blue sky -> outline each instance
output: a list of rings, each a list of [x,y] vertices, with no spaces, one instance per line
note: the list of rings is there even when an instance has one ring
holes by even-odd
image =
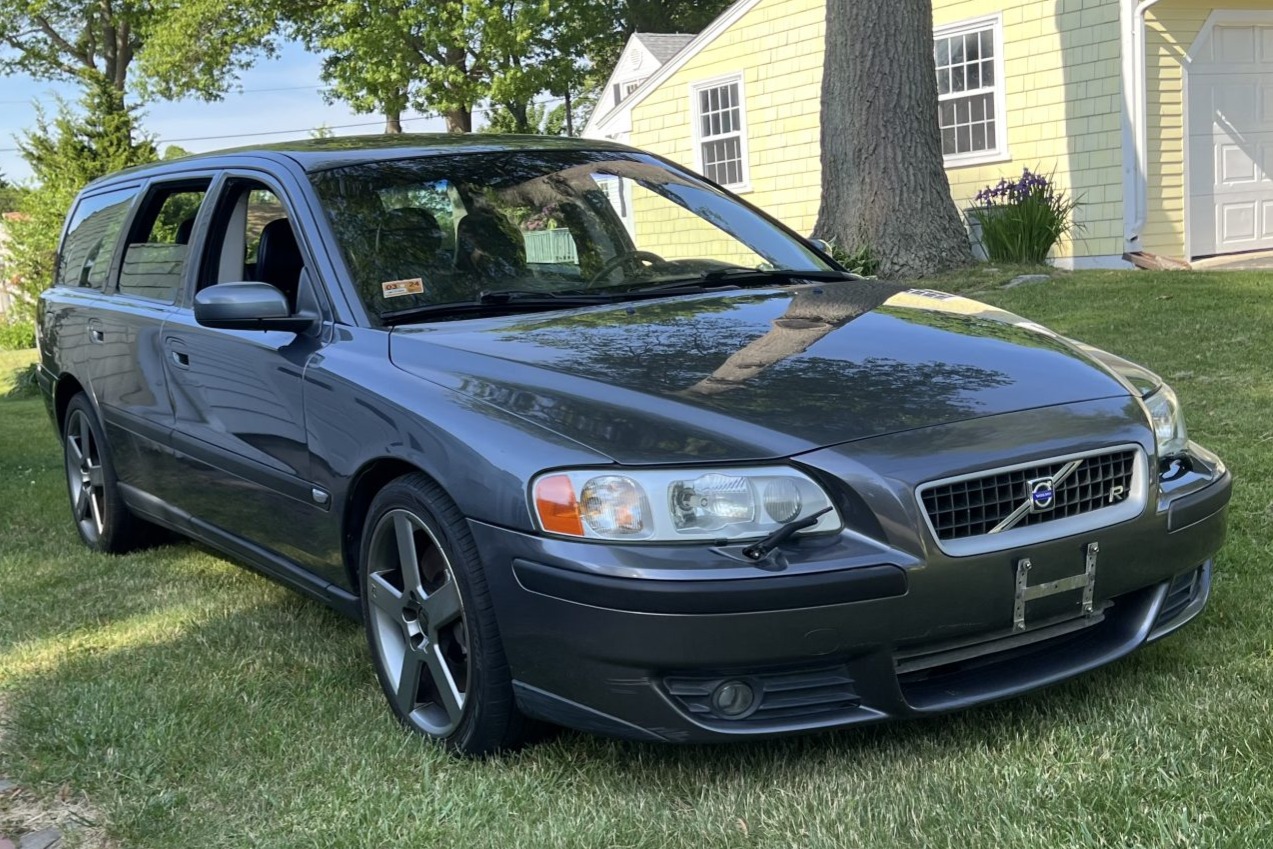
[[[344,104],[328,105],[321,96],[319,75],[321,64],[319,57],[305,51],[299,44],[286,44],[277,60],[263,60],[240,77],[241,93],[231,93],[222,102],[206,103],[196,100],[151,103],[144,107],[142,126],[157,139],[161,152],[167,143],[176,143],[193,153],[259,142],[269,142],[308,137],[318,125],[328,125],[338,135],[380,132],[383,125],[376,115],[355,115]],[[0,173],[13,182],[28,178],[30,171],[16,150],[15,137],[34,124],[36,101],[51,115],[56,111],[56,96],[75,102],[80,95],[74,86],[33,80],[25,77],[0,77]],[[411,113],[404,115],[404,131],[425,132],[445,130],[441,119],[418,117]],[[239,135],[277,130],[283,132],[253,136]],[[338,128],[351,123],[368,126]]]

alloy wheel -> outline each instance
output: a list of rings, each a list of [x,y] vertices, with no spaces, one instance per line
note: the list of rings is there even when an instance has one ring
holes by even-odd
[[[375,525],[370,543],[366,587],[372,642],[392,696],[403,716],[427,735],[443,738],[455,731],[463,717],[472,671],[464,609],[452,567],[440,544],[421,518],[408,509],[388,510]]]
[[[74,517],[88,539],[99,539],[105,528],[105,479],[101,460],[100,449],[86,414],[80,410],[73,410],[67,422],[65,455],[67,476]]]

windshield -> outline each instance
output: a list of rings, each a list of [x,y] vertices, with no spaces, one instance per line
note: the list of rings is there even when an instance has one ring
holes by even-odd
[[[355,286],[369,313],[376,318],[424,307],[477,301],[503,291],[523,296],[614,295],[643,288],[724,276],[736,269],[823,272],[830,269],[811,249],[722,191],[644,155],[619,151],[580,150],[467,153],[362,164],[314,173],[311,178],[334,231]]]

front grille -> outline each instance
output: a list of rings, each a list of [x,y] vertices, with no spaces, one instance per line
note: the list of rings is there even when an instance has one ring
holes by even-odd
[[[1123,449],[1079,458],[1051,461],[1030,467],[989,473],[983,476],[940,484],[922,491],[922,501],[937,538],[943,541],[988,535],[1031,499],[1030,482],[1059,476],[1076,460],[1079,464],[1054,486],[1052,505],[1047,509],[1028,511],[1010,527],[1024,527],[1088,513],[1120,504],[1131,495],[1136,449]]]

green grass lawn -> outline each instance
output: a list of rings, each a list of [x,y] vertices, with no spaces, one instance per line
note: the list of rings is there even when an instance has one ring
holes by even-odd
[[[569,732],[505,760],[461,763],[399,729],[382,703],[359,627],[193,545],[179,544],[119,558],[91,555],[79,545],[69,519],[56,442],[39,399],[0,399],[0,697],[6,729],[0,747],[0,770],[51,799],[63,785],[89,796],[114,839],[126,847],[298,846],[303,847],[870,847],[1267,847],[1273,840],[1273,283],[1268,274],[1080,273],[982,298],[1154,368],[1177,387],[1193,436],[1225,456],[1236,477],[1230,540],[1218,563],[1212,603],[1198,623],[1098,673],[1024,698],[933,720],[729,747],[680,748],[616,742]],[[29,362],[29,355],[0,353],[0,373]]]

